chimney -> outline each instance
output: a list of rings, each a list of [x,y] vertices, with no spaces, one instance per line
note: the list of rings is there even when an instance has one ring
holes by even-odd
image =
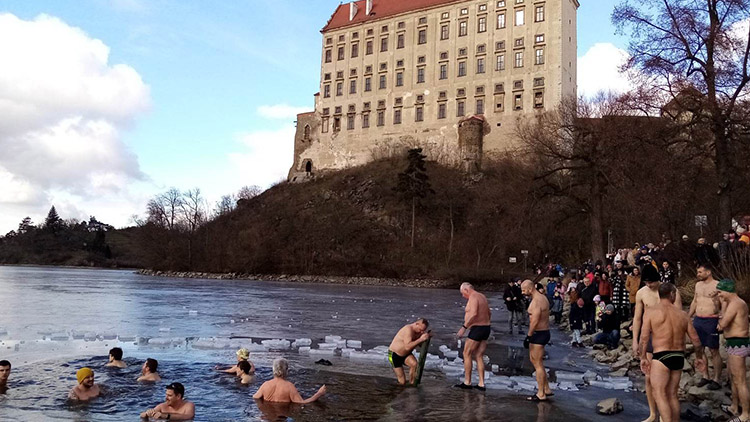
[[[351,21],[353,20],[357,13],[358,9],[354,1],[353,0],[350,4],[350,8],[349,19]]]
[[[366,16],[368,16],[371,14],[373,6],[373,0],[366,0]]]

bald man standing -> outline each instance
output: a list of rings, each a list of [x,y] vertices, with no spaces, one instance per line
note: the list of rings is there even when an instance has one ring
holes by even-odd
[[[468,338],[464,346],[463,354],[465,374],[465,381],[456,385],[457,388],[468,389],[472,388],[471,384],[472,360],[477,361],[477,370],[479,379],[478,384],[475,388],[485,392],[484,373],[485,368],[483,358],[487,345],[487,341],[491,332],[490,322],[491,320],[491,314],[486,296],[476,291],[470,283],[463,283],[460,288],[461,295],[468,300],[465,310],[465,314],[464,323],[456,335],[460,339],[468,329]]]
[[[521,287],[523,295],[532,298],[528,310],[530,323],[527,336],[524,342],[524,347],[529,349],[530,360],[535,369],[538,386],[537,394],[528,397],[527,400],[535,402],[547,401],[549,396],[553,395],[548,382],[546,371],[543,364],[544,348],[551,340],[551,336],[549,328],[549,318],[550,312],[549,301],[546,296],[537,290],[534,283],[530,280],[525,280]]]

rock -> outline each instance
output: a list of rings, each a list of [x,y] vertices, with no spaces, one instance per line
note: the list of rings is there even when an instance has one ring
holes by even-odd
[[[597,413],[605,415],[613,415],[622,412],[624,408],[621,402],[616,398],[611,398],[602,401],[597,404]]]
[[[622,377],[626,376],[629,368],[625,367],[622,368],[617,370],[609,373],[611,374],[608,374],[612,377]]]
[[[723,390],[711,391],[704,387],[700,388],[696,386],[688,388],[687,394],[701,401],[708,400],[716,403],[718,408],[718,404],[731,404],[731,400],[726,396]]]

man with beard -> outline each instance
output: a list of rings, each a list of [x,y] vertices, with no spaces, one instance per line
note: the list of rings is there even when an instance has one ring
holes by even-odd
[[[698,280],[695,286],[695,294],[688,314],[693,320],[693,325],[698,333],[702,345],[710,350],[711,360],[713,367],[713,378],[709,374],[708,365],[703,373],[703,379],[696,385],[700,387],[706,386],[708,390],[717,390],[721,389],[720,380],[722,368],[722,359],[719,352],[719,333],[717,328],[719,321],[719,316],[722,312],[722,304],[717,295],[717,289],[718,281],[713,278],[711,269],[705,265],[699,265],[697,269],[697,276]]]

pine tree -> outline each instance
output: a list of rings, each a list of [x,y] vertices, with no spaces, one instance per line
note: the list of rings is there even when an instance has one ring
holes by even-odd
[[[57,213],[54,204],[49,211],[47,216],[45,220],[44,226],[49,232],[55,233],[59,230],[62,223],[62,221]]]
[[[412,210],[411,235],[411,247],[414,248],[415,228],[416,206],[419,200],[434,192],[431,187],[428,176],[426,172],[425,160],[426,156],[422,154],[422,148],[409,149],[407,156],[408,165],[406,170],[398,175],[398,184],[395,190],[403,194],[406,199],[411,200]]]

